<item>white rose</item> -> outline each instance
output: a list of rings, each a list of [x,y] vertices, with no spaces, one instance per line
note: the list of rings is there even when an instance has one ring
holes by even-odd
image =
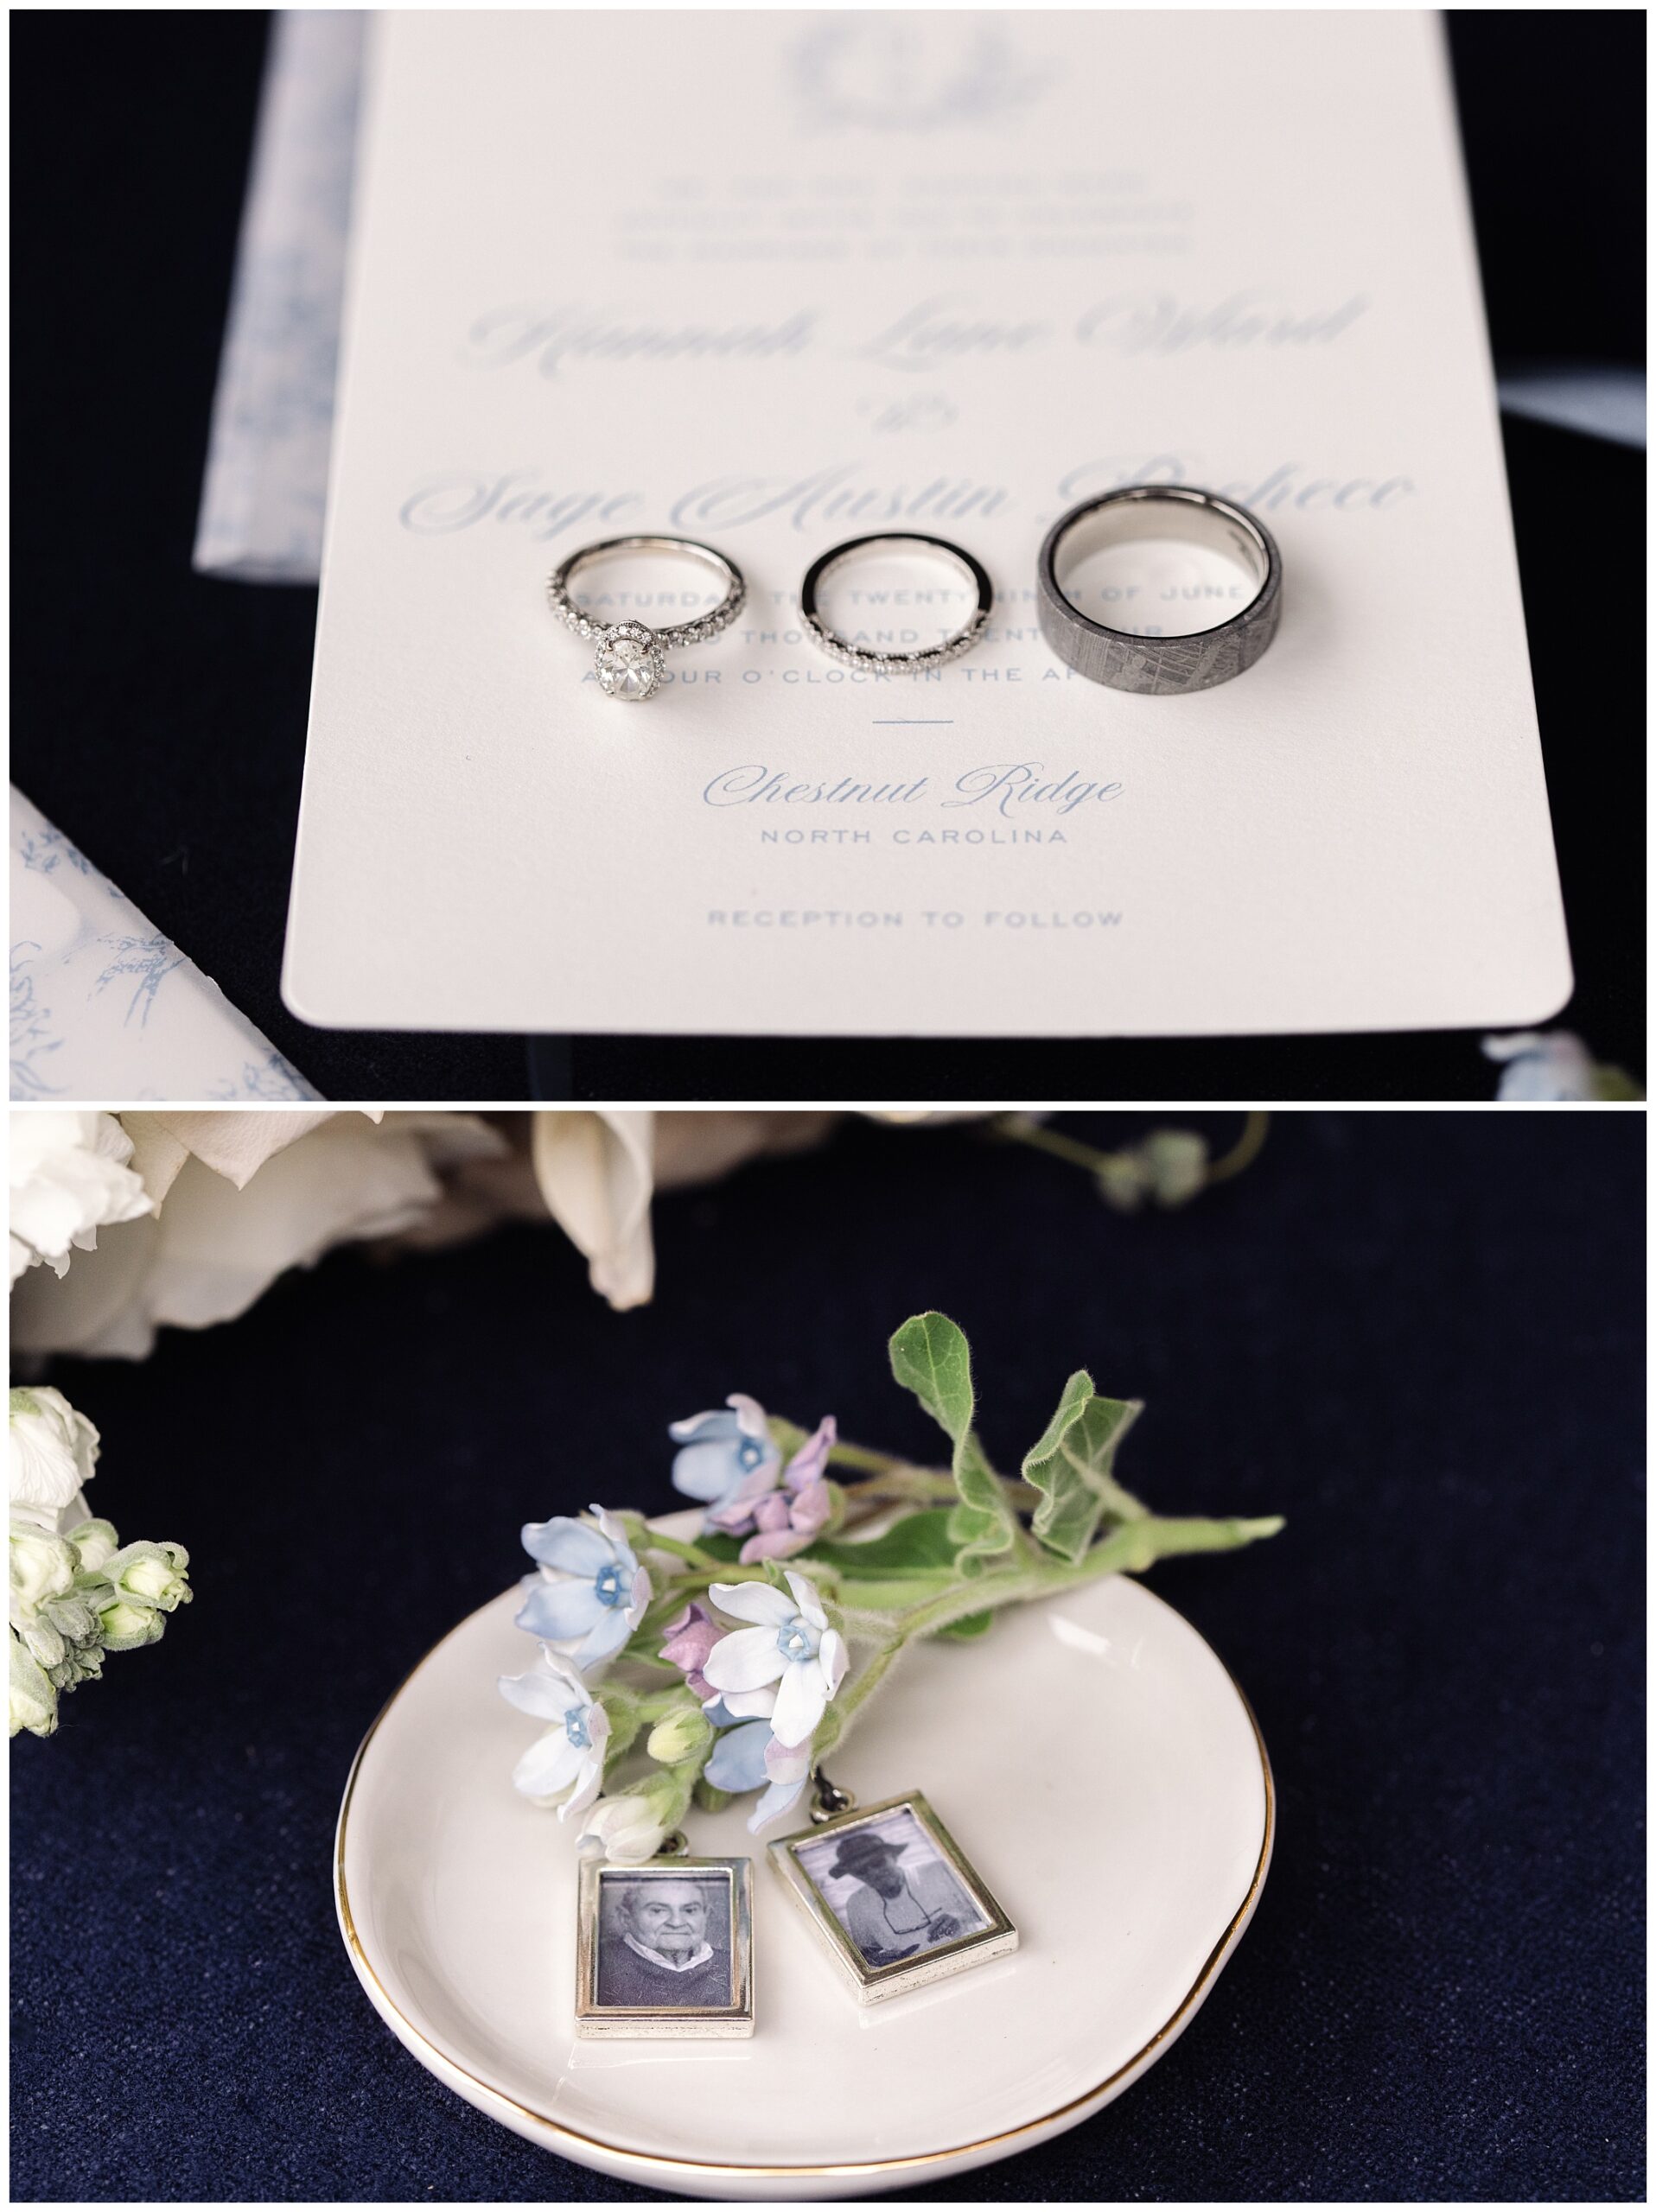
[[[27,1111],[11,1115],[10,1134],[10,1265],[11,1282],[43,1260],[61,1279],[68,1268],[70,1249],[94,1250],[98,1227],[131,1221],[150,1211],[152,1203],[138,1174],[130,1167],[133,1144],[115,1118],[105,1112]]]
[[[151,1350],[159,1324],[201,1328],[241,1314],[286,1268],[313,1264],[335,1243],[395,1235],[424,1217],[443,1195],[443,1176],[463,1162],[504,1153],[505,1141],[475,1116],[395,1113],[378,1120],[354,1111],[323,1114],[135,1113],[126,1117],[154,1213],[76,1264],[61,1284],[33,1276],[17,1284],[11,1309],[14,1350],[142,1358]]]
[[[990,1118],[994,1109],[861,1109],[865,1117],[892,1125],[939,1125],[968,1120]],[[1026,1117],[1036,1121],[1045,1118],[1042,1115],[1034,1114]]]
[[[714,1181],[754,1156],[804,1149],[823,1140],[839,1116],[833,1113],[546,1110],[534,1115],[532,1154],[535,1179],[545,1208],[589,1260],[591,1286],[618,1311],[647,1303],[653,1294],[654,1264],[650,1211],[653,1191]]]
[[[54,1527],[59,1514],[75,1505],[84,1484],[92,1477],[99,1447],[99,1431],[54,1388],[16,1389],[10,1392],[9,1427],[9,1484],[11,1506],[43,1526]]]

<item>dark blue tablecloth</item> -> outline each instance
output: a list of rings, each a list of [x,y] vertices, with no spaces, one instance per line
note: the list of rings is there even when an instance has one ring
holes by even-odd
[[[602,1497],[668,1505],[666,1422],[742,1388],[801,1419],[833,1408],[850,1436],[925,1451],[927,1425],[884,1373],[883,1336],[911,1310],[939,1305],[974,1337],[989,1446],[1010,1459],[1037,1433],[1070,1366],[1150,1403],[1123,1471],[1161,1508],[1287,1513],[1286,1535],[1246,1554],[1177,1564],[1153,1579],[1216,1645],[1254,1701],[1278,1777],[1280,1842],[1257,1921],[1207,2005],[1162,2064],[1102,2115],[963,2184],[989,2198],[1635,2197],[1643,2191],[1641,1116],[1362,1115],[1283,1117],[1254,1169],[1178,1215],[1120,1219],[1070,1169],[965,1134],[851,1129],[820,1156],[765,1165],[658,1206],[660,1294],[647,1311],[611,1314],[555,1231],[519,1228],[465,1251],[381,1265],[341,1253],[221,1330],[169,1336],[146,1364],[63,1364],[53,1376],[104,1429],[96,1503],[123,1530],[186,1542],[198,1597],[156,1649],[110,1661],[105,1679],[66,1700],[61,1734],[13,1745],[13,2193],[22,2198],[577,2199],[633,2195],[513,2138],[423,2073],[369,2011],[335,1933],[328,1881],[331,1831],[352,1751],[383,1698],[433,1640],[519,1572],[518,1523]]]

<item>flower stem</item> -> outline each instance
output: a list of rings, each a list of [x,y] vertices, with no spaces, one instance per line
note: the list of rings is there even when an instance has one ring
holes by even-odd
[[[1016,1141],[1098,1174],[1119,1157],[1052,1128],[1026,1115],[1010,1114],[995,1117],[988,1126],[990,1135]],[[1207,1188],[1241,1173],[1258,1156],[1265,1141],[1271,1120],[1268,1111],[1250,1110],[1240,1135],[1230,1150],[1207,1165],[1201,1187]]]
[[[1095,1173],[1112,1156],[1022,1114],[1011,1114],[995,1117],[989,1125],[989,1133],[996,1137],[1019,1142]]]
[[[876,1650],[859,1676],[848,1688],[844,1698],[838,1701],[841,1721],[840,1736],[842,1739],[850,1719],[865,1701],[905,1645],[906,1638],[896,1636]]]
[[[898,1656],[913,1641],[930,1636],[972,1614],[1060,1593],[1113,1573],[1142,1572],[1161,1557],[1232,1548],[1274,1535],[1283,1526],[1280,1516],[1249,1519],[1166,1518],[1148,1514],[1121,1523],[1072,1564],[1052,1554],[1035,1553],[1025,1564],[989,1571],[973,1580],[954,1582],[939,1592],[884,1615],[891,1631],[834,1707],[838,1718],[831,1749],[842,1742],[852,1719]],[[865,1606],[853,1632],[878,1632],[880,1609]],[[859,1598],[871,1590],[867,1583],[854,1586]]]
[[[856,1484],[848,1494],[851,1499],[925,1504],[953,1503],[959,1495],[954,1477],[949,1469],[926,1467],[854,1444],[838,1443],[829,1450],[830,1463],[863,1472],[869,1478]],[[1003,1491],[1013,1505],[1029,1510],[1037,1502],[1038,1493],[1017,1478],[999,1477]]]
[[[1263,1147],[1269,1128],[1271,1118],[1269,1112],[1255,1109],[1247,1114],[1242,1135],[1230,1151],[1210,1163],[1206,1171],[1206,1184],[1209,1186],[1241,1173],[1251,1164]]]
[[[867,1474],[882,1474],[904,1466],[906,1463],[899,1458],[841,1439],[831,1446],[828,1456],[831,1463],[850,1468]]]
[[[645,1541],[646,1548],[660,1551],[685,1560],[715,1579],[729,1571],[729,1563],[720,1560],[697,1545],[667,1536],[652,1526],[646,1532]]]

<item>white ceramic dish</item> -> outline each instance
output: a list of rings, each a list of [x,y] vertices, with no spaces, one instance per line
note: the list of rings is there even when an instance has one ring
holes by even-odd
[[[1114,1577],[1063,1599],[1010,1611],[981,1643],[914,1649],[833,1764],[834,1778],[867,1802],[911,1787],[923,1789],[1020,1928],[1016,1955],[863,2012],[744,1827],[745,1807],[690,1821],[692,1851],[754,1856],[756,2034],[742,2043],[578,2043],[572,2024],[576,1862],[572,1829],[515,1795],[509,1772],[537,1726],[499,1698],[496,1676],[522,1670],[534,1646],[513,1624],[515,1587],[460,1624],[415,1669],[369,1731],[347,1781],[336,1836],[335,1901],[351,1961],[380,2016],[419,2061],[465,2099],[532,2141],[647,2190],[736,2201],[850,2197],[964,2172],[1047,2139],[1100,2110],[1167,2050],[1203,1999],[1252,1915],[1271,1859],[1274,1802],[1265,1750],[1242,1695],[1211,1649],[1181,1617],[1137,1581]]]

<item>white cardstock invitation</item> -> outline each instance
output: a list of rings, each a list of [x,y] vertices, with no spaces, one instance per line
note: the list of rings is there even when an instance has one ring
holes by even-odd
[[[1435,22],[1410,13],[434,13],[376,16],[372,28],[310,731],[284,986],[296,1013],[324,1025],[637,1033],[1118,1036],[1519,1025],[1556,1011],[1570,981],[1481,310],[1444,53]],[[1271,650],[1235,681],[1189,696],[1143,696],[1091,683],[1054,658],[1036,626],[1035,556],[1052,520],[1088,494],[1144,480],[1201,485],[1252,508],[1281,547],[1283,616]],[[833,543],[886,528],[956,540],[990,570],[997,599],[986,641],[940,671],[888,677],[837,664],[802,636],[796,599],[803,571]],[[588,541],[650,531],[707,540],[746,572],[748,604],[731,630],[670,655],[665,688],[640,703],[606,696],[584,644],[548,611],[547,572]],[[901,649],[937,641],[969,611],[949,571],[889,564],[839,578],[837,619],[862,639]],[[1147,632],[1201,626],[1226,579],[1162,545],[1141,569],[1095,578],[1101,619]],[[709,604],[699,571],[656,563],[592,572],[595,613],[661,626]]]

